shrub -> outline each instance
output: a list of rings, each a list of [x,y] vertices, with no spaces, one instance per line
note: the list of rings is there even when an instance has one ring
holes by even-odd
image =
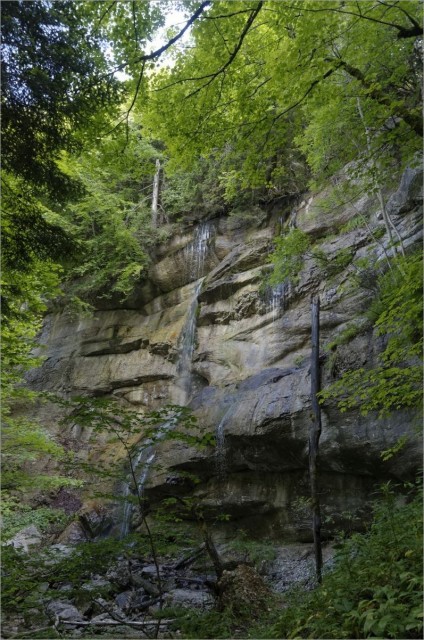
[[[281,614],[277,622],[266,628],[262,625],[261,636],[257,629],[251,631],[251,637],[276,638],[366,638],[370,637],[391,638],[421,638],[423,625],[422,614],[422,490],[400,500],[389,482],[383,488],[383,498],[376,504],[373,523],[366,534],[356,534],[338,544],[334,570],[323,577],[322,585],[308,594],[297,592],[293,593],[287,607]]]

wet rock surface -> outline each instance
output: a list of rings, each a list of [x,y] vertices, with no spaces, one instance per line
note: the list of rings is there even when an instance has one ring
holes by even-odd
[[[307,255],[297,283],[271,296],[263,290],[263,277],[269,270],[269,253],[282,211],[251,227],[219,218],[172,239],[168,247],[161,247],[149,281],[140,284],[126,308],[100,308],[89,318],[70,319],[64,315],[47,316],[41,340],[47,358],[43,366],[29,374],[29,383],[35,388],[66,394],[112,395],[139,411],[148,411],[187,397],[199,421],[200,435],[214,434],[220,446],[198,449],[174,440],[160,442],[144,490],[152,510],[164,496],[192,493],[212,523],[219,513],[229,515],[228,522],[215,525],[224,539],[243,527],[259,535],[294,542],[309,540],[308,526],[298,506],[308,493],[307,458],[308,431],[311,419],[309,358],[310,354],[310,297],[313,292],[321,297],[321,352],[354,323],[359,327],[356,335],[326,354],[322,362],[322,387],[328,385],[347,370],[375,365],[383,345],[360,315],[369,307],[376,275],[372,268],[361,271],[360,286],[352,284],[352,275],[358,276],[354,260],[371,258],[378,266],[390,250],[379,213],[377,200],[367,196],[325,214],[320,203],[329,193],[308,194],[291,213],[291,222],[317,242],[326,260]],[[325,536],[346,525],[344,503],[359,524],[369,510],[369,495],[377,483],[390,479],[410,479],[421,464],[421,446],[414,427],[415,416],[403,410],[385,419],[352,411],[342,414],[330,400],[323,407],[323,429],[320,444],[320,467],[323,508],[334,519]],[[422,234],[422,194],[419,172],[409,168],[386,200],[407,248],[417,244]],[[59,435],[67,448],[96,457],[107,445],[99,438],[93,446],[91,431],[75,425]],[[192,354],[182,375],[181,368],[184,332],[192,322]],[[60,415],[49,407],[39,407],[39,417],[56,433]],[[380,453],[394,445],[402,435],[409,437],[406,446],[398,455],[383,463]],[[380,237],[377,243],[364,226],[345,231],[346,224],[361,214]],[[88,513],[82,532],[94,538],[101,529]],[[337,267],[340,251],[348,255],[348,261]],[[187,479],[187,473],[197,476],[195,485]],[[117,460],[126,452],[116,449]]]

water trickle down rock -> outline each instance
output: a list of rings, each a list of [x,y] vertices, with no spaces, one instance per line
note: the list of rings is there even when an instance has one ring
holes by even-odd
[[[191,274],[197,281],[195,285],[192,299],[188,311],[187,318],[180,336],[178,360],[176,366],[177,382],[174,403],[184,406],[189,402],[192,388],[192,377],[191,366],[195,340],[198,299],[204,278],[200,278],[203,271],[208,248],[208,242],[212,232],[212,226],[207,223],[202,223],[196,231],[193,242],[189,245],[188,254],[188,263],[191,267]],[[159,434],[155,439],[155,443],[143,441],[135,458],[132,462],[133,470],[137,480],[139,498],[143,497],[145,485],[152,465],[156,456],[156,442],[164,437],[172,423],[167,421],[159,429]],[[124,505],[119,535],[121,539],[127,536],[130,530],[133,508],[132,502],[127,499],[131,492],[131,480],[121,485],[121,494],[124,499]]]
[[[189,307],[187,318],[180,337],[178,359],[176,367],[176,390],[174,394],[174,399],[175,403],[185,407],[190,398],[192,387],[192,375],[191,366],[194,347],[197,319],[198,298],[203,281],[201,278],[195,286],[192,300]]]
[[[174,395],[174,402],[182,406],[186,405],[190,397],[192,384],[191,365],[196,327],[196,314],[198,303],[198,296],[204,279],[200,279],[195,286],[192,300],[188,312],[186,322],[181,333],[178,362],[176,366],[177,380],[176,391]],[[138,452],[132,463],[134,474],[137,480],[138,496],[142,498],[149,472],[156,456],[156,443],[163,438],[174,422],[169,421],[160,426],[154,443],[150,440],[140,442]],[[124,505],[119,535],[121,539],[127,536],[130,530],[133,508],[131,500],[125,500],[131,493],[131,478],[129,483],[125,482],[121,488],[121,495],[124,499]]]
[[[121,495],[124,499],[124,503],[119,530],[119,538],[122,539],[129,535],[134,507],[133,502],[127,499],[131,495],[137,495],[141,503],[144,495],[144,489],[149,472],[156,456],[155,446],[157,442],[164,438],[165,434],[171,427],[173,423],[171,420],[161,425],[158,430],[154,443],[149,439],[140,443],[136,457],[132,461],[132,469],[137,482],[137,493],[131,490],[131,486],[133,482],[133,478],[131,473],[128,480],[122,483],[121,488]]]
[[[132,479],[130,474],[122,484],[120,489],[121,495],[124,500],[122,514],[119,531],[119,538],[122,539],[128,535],[130,528],[133,509],[133,503],[127,498],[134,493],[131,490]],[[151,447],[146,448],[141,446],[135,458],[131,462],[134,474],[136,477],[140,470],[140,466],[142,465],[142,461],[145,452],[148,452]],[[140,492],[140,482],[137,480],[139,488]],[[142,472],[143,475],[144,470]]]
[[[226,462],[225,439],[225,425],[228,423],[232,407],[226,412],[221,420],[218,425],[215,432],[216,444],[215,456],[217,473],[218,477],[221,482],[224,480],[226,472]]]
[[[213,234],[213,226],[208,222],[202,222],[195,230],[193,241],[186,246],[185,253],[186,262],[190,277],[193,280],[198,280],[203,274],[207,254],[209,247],[209,241]]]
[[[282,312],[286,309],[287,303],[287,298],[289,291],[289,287],[287,283],[284,282],[269,288],[266,294],[266,307],[267,313],[272,313],[272,322],[275,322],[280,316]]]

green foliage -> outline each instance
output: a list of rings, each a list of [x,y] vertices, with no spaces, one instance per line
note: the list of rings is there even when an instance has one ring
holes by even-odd
[[[201,611],[181,609],[163,609],[163,615],[175,618],[174,628],[180,631],[183,637],[188,639],[219,638],[229,638],[234,637],[234,630],[239,626],[237,620],[233,614],[229,611],[220,612],[216,611],[203,612]]]
[[[169,439],[181,439],[189,444],[209,444],[209,433],[204,443],[203,436],[191,435],[197,424],[197,419],[191,413],[189,408],[177,405],[166,405],[159,409],[143,414],[131,409],[127,409],[114,398],[77,396],[68,401],[57,398],[58,402],[71,410],[64,419],[66,423],[77,424],[83,427],[91,427],[96,434],[106,434],[108,444],[121,443],[128,448],[128,452],[132,455],[139,445],[138,439],[134,444],[134,435],[151,443],[160,440],[165,436]]]
[[[364,217],[361,215],[357,215],[352,218],[344,225],[340,228],[340,232],[341,234],[348,233],[350,232],[358,229],[364,227],[366,221]]]
[[[7,545],[2,548],[2,585],[1,600],[3,612],[23,613],[27,610],[39,606],[40,597],[39,586],[41,581],[40,560],[36,562],[27,555],[14,549],[12,546]]]
[[[382,488],[383,498],[376,503],[373,522],[367,534],[354,534],[350,539],[339,541],[334,568],[324,575],[322,584],[309,593],[297,592],[292,595],[287,607],[272,626],[262,625],[261,630],[255,629],[250,637],[262,638],[421,638],[423,624],[422,615],[422,491],[413,491],[406,501],[398,496],[396,491],[388,484]]]
[[[420,253],[404,258],[398,258],[393,264],[393,269],[385,273],[378,281],[379,292],[367,315],[374,323],[376,335],[388,337],[386,347],[380,355],[378,367],[370,369],[360,369],[348,371],[338,380],[320,393],[321,401],[335,397],[342,412],[357,406],[364,415],[370,411],[378,411],[382,415],[403,407],[420,407],[422,399],[422,261]]]
[[[65,459],[65,453],[62,447],[56,443],[43,427],[34,421],[24,419],[5,416],[2,428],[2,460],[3,464],[2,483],[2,490],[5,496],[17,491],[21,492],[33,489],[36,480],[37,489],[55,488],[62,486],[76,484],[75,480],[62,475],[40,473],[31,470],[31,464],[42,458]]]
[[[6,540],[13,537],[18,531],[30,525],[34,525],[43,532],[51,532],[52,530],[59,531],[63,530],[70,519],[63,511],[46,507],[39,507],[34,509],[27,505],[21,504],[15,500],[3,501],[1,510],[2,520],[2,539]]]
[[[340,345],[347,344],[362,332],[363,332],[367,324],[363,322],[355,322],[350,324],[341,331],[331,342],[326,345],[326,351],[332,351],[336,347]]]
[[[296,283],[299,279],[299,274],[302,268],[304,259],[304,255],[310,246],[310,240],[307,234],[296,228],[290,230],[286,235],[275,238],[275,251],[271,256],[271,260],[274,265],[274,270],[269,279],[270,284],[278,284],[288,279]]]
[[[326,254],[323,250],[317,248],[312,251],[312,254],[316,259],[325,276],[330,278],[336,275],[345,269],[352,261],[352,250],[348,248],[340,249],[336,254],[330,255]]]
[[[81,296],[85,302],[101,297],[109,297],[115,294],[122,298],[129,294],[149,262],[149,251],[162,234],[151,226],[151,213],[152,185],[156,159],[162,155],[141,136],[139,128],[132,124],[128,141],[122,135],[106,138],[77,159],[71,156],[63,156],[60,165],[61,169],[84,186],[84,195],[77,201],[68,205],[66,212],[67,223],[79,245],[78,259],[68,271],[66,288],[68,296]]]
[[[264,562],[269,562],[275,559],[276,552],[274,547],[268,542],[260,540],[249,538],[248,534],[241,529],[228,545],[229,549],[246,555],[248,560],[257,566]]]
[[[380,455],[382,460],[385,461],[389,460],[403,449],[408,441],[408,436],[400,436],[397,441],[393,446],[386,450],[382,451]]]
[[[136,552],[124,546],[122,542],[112,539],[107,539],[92,543],[84,543],[74,547],[71,554],[66,556],[57,555],[57,551],[48,549],[36,554],[27,554],[8,546],[4,547],[2,553],[3,574],[2,579],[2,607],[4,612],[22,613],[35,607],[39,610],[41,598],[54,598],[56,594],[53,589],[61,583],[67,583],[71,586],[67,597],[75,596],[80,590],[81,582],[90,579],[93,573],[106,572],[117,557],[124,552],[129,555]],[[48,583],[52,590],[47,597],[40,590],[43,584]]]
[[[30,272],[35,263],[35,269],[43,261],[50,263],[57,262],[75,250],[75,245],[67,232],[62,225],[63,221],[48,208],[37,195],[36,190],[23,180],[5,172],[2,177],[2,263],[3,269],[24,273]],[[2,312],[7,313],[7,305]]]
[[[55,486],[69,483],[64,476],[44,476],[34,471],[31,464],[41,457],[50,456],[57,458],[63,454],[63,450],[37,421],[21,415],[18,410],[25,406],[28,415],[31,410],[31,403],[37,399],[37,394],[28,390],[22,383],[26,372],[40,364],[42,359],[36,349],[36,336],[41,327],[42,314],[46,309],[46,300],[58,294],[60,267],[49,259],[47,254],[55,250],[43,249],[46,238],[54,239],[55,235],[49,225],[41,225],[29,234],[25,234],[25,224],[21,230],[17,220],[12,225],[9,208],[6,220],[7,233],[11,233],[4,261],[2,276],[2,362],[1,379],[2,401],[1,407],[2,429],[2,484],[3,500],[9,500],[11,491],[25,491],[34,486],[35,480],[39,486]],[[20,255],[27,258],[27,263],[20,263]],[[16,210],[16,218],[24,210]],[[6,196],[6,205],[11,203]]]
[[[109,120],[104,111],[107,104],[111,113],[122,94],[117,81],[107,74],[108,66],[101,35],[87,19],[87,8],[90,3],[76,3],[68,1],[49,3],[36,0],[32,2],[5,2],[2,8],[2,156],[4,168],[38,187],[45,187],[58,202],[70,193],[71,182],[57,168],[55,161],[62,149],[73,150],[85,138],[95,139],[100,129]]]
[[[212,154],[207,158],[199,157],[191,170],[184,170],[178,167],[173,170],[165,166],[166,179],[161,196],[161,201],[167,215],[178,220],[182,220],[192,217],[212,217],[223,213],[226,209],[226,204],[224,196],[224,190],[220,182],[220,174],[225,158]]]
[[[177,405],[167,405],[158,410],[143,414],[128,409],[114,399],[103,397],[76,397],[69,401],[56,399],[68,409],[68,415],[63,419],[66,424],[75,424],[92,429],[94,439],[102,438],[105,446],[105,455],[100,463],[94,464],[91,460],[84,462],[75,457],[70,463],[70,467],[83,472],[95,488],[100,478],[122,480],[129,470],[132,492],[123,499],[137,506],[140,512],[144,501],[136,479],[143,470],[138,459],[140,450],[164,441],[176,440],[197,448],[210,447],[215,441],[212,433],[199,433],[196,419],[188,408]],[[174,510],[175,500],[171,496],[163,504],[157,516],[165,522],[177,522],[182,519],[178,509]],[[180,477],[192,486],[198,480],[191,474],[185,474]],[[183,510],[189,510],[193,518],[193,506],[189,499],[186,505],[182,499]]]
[[[342,4],[304,0],[291,2],[219,2],[208,8],[206,18],[195,22],[192,31],[192,47],[176,51],[174,65],[158,69],[152,80],[152,93],[145,119],[146,124],[165,141],[174,166],[191,167],[200,155],[225,151],[232,160],[233,166],[222,172],[222,182],[229,198],[246,188],[265,188],[269,194],[289,195],[301,192],[308,177],[305,158],[317,178],[334,175],[350,162],[349,176],[362,179],[363,188],[374,192],[377,184],[393,172],[393,166],[409,163],[421,145],[420,86],[420,61],[414,38],[420,35],[420,3],[415,1],[400,4],[390,1],[383,5],[365,0],[359,4],[351,0]],[[363,121],[358,110],[359,98],[366,126],[371,133],[369,146]],[[370,155],[378,158],[378,163],[369,163]]]

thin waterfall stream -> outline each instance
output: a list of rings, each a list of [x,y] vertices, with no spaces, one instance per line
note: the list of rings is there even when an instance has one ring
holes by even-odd
[[[289,286],[284,282],[277,285],[270,287],[267,296],[267,313],[272,312],[272,322],[274,322],[281,316],[282,312],[286,309],[287,301],[287,297],[289,293]]]
[[[285,282],[268,287],[265,295],[266,313],[272,313],[272,322],[274,323],[282,314],[287,307],[287,298],[290,293],[290,285]],[[221,483],[224,479],[226,474],[225,427],[229,423],[231,407],[224,415],[216,428],[215,434],[216,446],[215,456],[217,476]]]
[[[226,412],[220,421],[216,429],[215,436],[216,444],[215,455],[216,467],[218,478],[221,482],[225,478],[226,470],[226,461],[225,438],[225,426],[228,422],[230,415],[232,407]]]
[[[193,240],[185,249],[186,259],[190,277],[194,280],[195,284],[185,323],[180,335],[178,354],[176,366],[176,390],[174,394],[174,403],[185,407],[189,402],[192,390],[192,375],[191,366],[195,343],[198,297],[204,280],[203,273],[213,229],[207,222],[199,225],[195,232]],[[133,472],[137,482],[137,488],[131,489],[134,479],[131,474],[121,486],[120,494],[124,501],[124,505],[121,515],[119,534],[121,540],[130,533],[132,516],[134,511],[134,500],[128,500],[130,495],[137,495],[138,499],[143,497],[145,485],[156,456],[156,443],[163,438],[174,422],[170,421],[158,427],[158,433],[153,443],[151,439],[139,443],[139,448],[137,454],[131,462]]]

